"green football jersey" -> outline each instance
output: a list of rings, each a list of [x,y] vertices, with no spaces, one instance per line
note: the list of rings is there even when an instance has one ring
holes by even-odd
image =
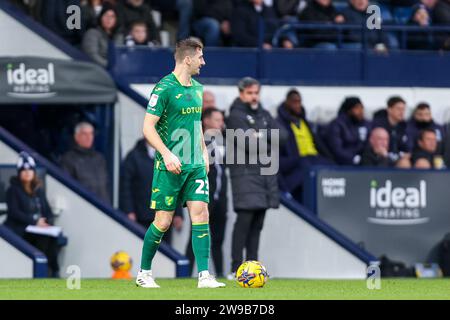
[[[175,75],[171,73],[160,80],[154,88],[151,94],[147,108],[147,112],[160,117],[156,129],[166,147],[180,159],[182,165],[180,170],[188,170],[203,166],[205,165],[203,157],[201,140],[202,128],[201,121],[203,94],[203,87],[200,83],[193,79],[191,81],[192,86],[184,86],[180,83]],[[155,160],[155,168],[162,170],[166,170],[163,159],[160,153],[156,151]]]

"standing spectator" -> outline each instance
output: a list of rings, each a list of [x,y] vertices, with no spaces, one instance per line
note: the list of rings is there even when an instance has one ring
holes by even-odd
[[[346,24],[357,25],[365,28],[370,15],[367,11],[369,4],[369,0],[349,0],[349,6],[343,10],[342,14],[343,14]],[[376,47],[382,50],[386,49],[388,40],[381,30],[366,30],[367,43],[370,48]],[[355,48],[360,49],[362,46],[363,38],[361,30],[351,30],[346,32],[346,37],[345,39],[347,43],[342,44],[344,48]]]
[[[48,260],[50,277],[59,277],[58,253],[59,249],[56,238],[26,232],[26,227],[30,225],[44,228],[53,224],[54,216],[46,198],[45,192],[42,187],[42,183],[36,173],[36,165],[34,160],[30,155],[25,152],[21,152],[17,165],[18,175],[10,179],[10,186],[7,191],[6,198],[8,209],[7,219],[5,225],[10,228],[16,233],[45,254]]]
[[[146,0],[147,3],[151,5],[151,7],[159,11],[164,15],[175,11],[178,16],[178,20],[177,41],[188,38],[191,34],[191,28],[190,26],[192,17],[193,9],[193,0]]]
[[[108,190],[108,178],[106,162],[103,155],[93,149],[94,137],[94,127],[89,123],[85,122],[81,122],[75,126],[74,139],[75,145],[61,157],[61,167],[70,174],[74,179],[78,181],[97,196],[105,202],[110,203],[110,198]]]
[[[154,219],[155,211],[150,209],[154,166],[155,150],[143,139],[139,139],[132,150],[127,155],[123,163],[120,180],[120,187],[119,206],[122,211],[126,213],[129,219],[138,223],[147,229]],[[173,225],[177,231],[181,230],[183,223],[183,213],[180,206],[174,213]],[[169,229],[164,240],[170,244],[171,240],[170,232],[173,229]]]
[[[313,165],[330,165],[334,162],[330,160],[332,156],[326,146],[321,140],[319,136],[315,134],[306,118],[305,110],[302,104],[302,99],[300,93],[295,89],[291,89],[287,94],[285,101],[278,107],[278,116],[277,120],[288,133],[288,138],[286,144],[280,149],[280,178],[282,187],[287,191],[291,193],[298,202],[302,202],[302,195],[304,176]]]
[[[412,32],[408,33],[407,45],[409,49],[431,50],[434,46],[432,33],[424,32]],[[428,10],[425,5],[419,4],[413,8],[413,12],[408,24],[413,26],[426,28],[431,25],[431,19],[430,14]]]
[[[262,35],[263,41],[263,46],[266,50],[272,48],[272,38],[277,26],[274,20],[277,18],[273,8],[266,6],[262,0],[248,0],[238,5],[233,12],[231,23],[232,37],[234,45],[240,47],[258,47],[259,43],[258,41],[260,34],[260,21],[262,20],[264,24],[264,35]]]
[[[406,106],[405,102],[401,97],[393,96],[387,100],[387,108],[378,111],[374,114],[373,123],[373,127],[381,127],[387,130],[390,137],[389,152],[394,159],[394,160],[398,160],[406,153],[410,152],[410,145],[406,129],[405,112]]]
[[[147,26],[148,34],[148,40],[159,44],[161,41],[158,29],[151,13],[151,9],[148,5],[144,3],[144,0],[125,0],[119,3],[117,7],[118,14],[118,19],[122,27],[126,30],[130,30],[133,23],[137,21],[142,21],[146,22]]]
[[[67,28],[67,18],[68,16],[66,12],[68,7],[72,5],[79,6],[81,5],[80,0],[47,0],[41,1],[40,14],[41,18],[40,20],[42,24],[55,33],[71,44],[78,47],[82,39],[82,31],[78,29],[71,29]]]
[[[210,108],[214,108],[216,107],[216,103],[215,96],[211,91],[205,90],[204,89],[203,96],[203,109],[202,107],[203,112]]]
[[[222,37],[228,38],[231,34],[231,28],[230,21],[232,13],[232,0],[194,0],[193,29],[195,35],[201,38],[207,47],[216,47],[222,45]]]
[[[97,24],[98,20],[98,17],[100,14],[102,10],[103,4],[103,0],[89,0],[81,3],[81,12],[82,24],[84,29],[87,30],[91,28],[95,28],[99,25]]]
[[[370,128],[370,124],[364,117],[364,108],[360,99],[356,97],[348,97],[343,102],[339,111],[337,118],[330,123],[327,132],[327,143],[337,163],[343,165],[358,165],[361,160],[361,155],[364,149]]]
[[[237,216],[232,235],[232,261],[231,270],[234,274],[243,260],[243,250],[246,249],[246,260],[258,260],[259,240],[267,208],[277,208],[279,204],[279,193],[276,175],[262,175],[260,170],[264,167],[259,161],[255,164],[236,164],[236,158],[230,167],[230,172],[233,195],[233,205]],[[268,111],[264,110],[260,102],[260,83],[255,79],[246,76],[238,82],[239,96],[232,104],[227,122],[227,129],[241,129],[245,132],[251,131],[250,143],[237,145],[235,141],[226,140],[228,144],[234,147],[234,155],[244,152],[246,159],[257,157],[252,151],[258,151],[248,147],[253,143],[258,144],[255,140],[263,139],[271,144],[277,141],[270,141],[270,129],[280,129],[280,140],[284,141],[284,133]],[[264,135],[263,128],[269,136]]]
[[[443,157],[438,150],[438,143],[436,134],[435,130],[428,128],[420,131],[418,140],[417,141],[417,147],[413,150],[411,159],[413,167],[417,167],[418,160],[422,163],[424,160],[428,162],[430,168],[439,169],[445,169],[446,167],[444,163]],[[426,167],[422,164],[418,165],[421,169]]]
[[[129,32],[125,39],[125,43],[128,47],[132,47],[138,45],[153,47],[158,46],[158,43],[154,41],[150,41],[148,38],[148,28],[147,24],[143,21],[136,21],[131,24],[131,26]]]
[[[435,122],[432,117],[430,104],[422,102],[417,105],[410,119],[407,123],[407,128],[406,128],[411,151],[415,147],[418,140],[420,131],[426,129],[430,129],[435,131],[437,141],[439,145],[438,149],[440,150],[443,148],[444,132],[445,132],[443,127]]]
[[[209,171],[208,175],[209,185],[209,193],[210,201],[208,205],[211,235],[211,251],[216,274],[219,278],[223,276],[223,254],[222,247],[225,235],[225,229],[227,218],[227,184],[228,180],[225,171],[225,145],[222,136],[224,128],[224,116],[221,111],[212,107],[203,112],[202,117],[203,129],[205,137],[205,142],[212,158],[209,162]],[[194,256],[192,250],[192,243],[190,240],[185,255],[189,258],[191,267],[190,274],[192,274],[192,269],[194,260]]]
[[[118,44],[123,44],[123,37],[118,30],[119,26],[117,20],[117,13],[115,8],[112,5],[104,3],[102,10],[98,17],[98,28],[88,30],[83,37],[82,47],[84,52],[95,62],[106,68],[108,65],[108,54],[109,42],[112,41]]]
[[[331,24],[336,23],[338,24],[346,22],[344,16],[338,12],[330,0],[310,0],[306,8],[300,13],[299,18],[300,22],[318,22]],[[309,38],[304,42],[306,46],[309,46],[326,49],[337,49],[336,40],[337,42],[337,33],[332,30],[323,30],[310,30],[300,32]]]
[[[450,25],[450,0],[439,0],[434,8],[432,19],[434,25]],[[446,50],[450,50],[450,32],[439,33],[438,40],[437,38],[439,48],[445,49]]]
[[[362,155],[362,158],[360,163],[362,166],[381,167],[395,167],[395,161],[389,155],[389,134],[385,128],[377,127],[370,132],[369,142]]]

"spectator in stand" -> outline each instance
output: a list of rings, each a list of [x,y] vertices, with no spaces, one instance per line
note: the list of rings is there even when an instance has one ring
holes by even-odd
[[[106,3],[102,6],[102,10],[98,17],[98,27],[89,30],[84,34],[82,44],[83,51],[95,62],[106,68],[108,65],[108,50],[110,41],[119,44],[123,44],[123,36],[119,31],[119,26],[117,20],[117,13],[115,7]]]
[[[426,129],[430,129],[435,131],[436,137],[438,144],[438,150],[442,150],[445,136],[445,131],[443,127],[435,122],[432,117],[430,105],[427,103],[422,102],[417,105],[410,119],[407,123],[407,127],[406,129],[411,150],[416,147],[416,143],[418,140],[420,131]]]
[[[18,176],[11,178],[10,185],[7,191],[6,198],[8,213],[5,225],[32,245],[44,253],[48,259],[49,269],[49,277],[59,277],[59,272],[58,255],[59,249],[56,238],[38,234],[25,232],[28,225],[45,228],[53,224],[54,220],[54,215],[48,203],[42,184],[36,173],[36,165],[34,160],[27,152],[21,152],[17,165]]]
[[[434,8],[432,19],[434,25],[450,25],[450,0],[439,0]],[[446,50],[450,50],[450,32],[445,32],[443,33],[439,33],[439,36],[437,38],[438,43],[438,47]]]
[[[344,16],[338,12],[330,0],[310,0],[306,8],[300,13],[299,18],[300,22],[311,22],[315,23],[318,22],[328,24],[334,24],[332,23],[340,24],[345,22]],[[326,49],[337,49],[337,35],[336,31],[330,30],[301,30],[299,37],[301,40],[302,36],[307,36],[304,42],[304,45],[310,47],[314,47]]]
[[[361,160],[361,155],[364,150],[370,129],[370,124],[364,117],[364,108],[360,99],[356,97],[347,97],[341,105],[337,118],[330,123],[327,130],[327,142],[331,152],[332,152],[337,163],[341,165],[358,165]]]
[[[41,12],[40,14],[41,18],[40,20],[42,24],[55,33],[71,44],[78,47],[82,39],[82,29],[69,29],[67,26],[67,20],[68,16],[66,11],[69,6],[74,5],[79,6],[81,5],[80,0],[46,0],[41,2]]]
[[[283,22],[287,24],[294,23],[299,23],[298,16],[301,12],[306,6],[307,4],[306,0],[274,0],[274,7],[278,16],[281,20]],[[290,41],[285,45],[281,45],[286,48],[289,42],[296,48],[299,44],[298,38],[295,30],[290,30],[282,33],[284,34],[281,36],[282,42],[288,40]]]
[[[79,122],[75,128],[74,137],[75,145],[61,157],[61,167],[71,175],[74,179],[78,181],[94,194],[105,202],[110,203],[110,198],[108,190],[108,176],[106,162],[103,155],[93,149],[94,137],[94,128],[89,122]]]
[[[233,12],[231,23],[232,37],[232,41],[235,46],[242,47],[258,47],[258,41],[260,29],[259,24],[261,18],[263,19],[264,27],[263,44],[263,48],[268,49],[272,49],[272,39],[277,27],[276,21],[277,17],[273,8],[265,5],[263,0],[248,0],[238,5]],[[283,47],[292,48],[293,44],[283,40]]]
[[[138,223],[147,229],[154,219],[155,212],[150,206],[154,165],[155,150],[144,139],[140,139],[132,150],[127,155],[123,163],[120,180],[120,185],[119,206],[121,210],[126,213],[129,219]],[[173,227],[180,232],[183,224],[183,212],[180,206],[175,211],[173,222]],[[172,229],[171,227],[163,240],[171,244],[171,234]]]
[[[133,47],[138,45],[142,46],[155,47],[159,45],[158,43],[153,41],[149,41],[148,36],[148,27],[145,21],[136,21],[131,24],[130,30],[128,34],[125,38],[125,44],[129,47]]]
[[[203,112],[202,117],[203,129],[205,137],[205,142],[210,156],[208,177],[210,201],[208,206],[211,234],[211,249],[216,275],[221,278],[224,274],[223,269],[223,254],[222,247],[225,235],[225,229],[227,218],[227,182],[228,180],[225,173],[225,142],[222,138],[223,131],[225,127],[223,112],[213,107],[212,107]],[[185,254],[191,262],[190,267],[191,267],[190,274],[192,274],[192,268],[194,264],[194,257],[192,249],[192,243],[190,240]]]
[[[233,9],[232,4],[232,0],[194,0],[194,10],[193,15],[194,21],[192,25],[195,35],[201,38],[206,47],[216,47],[223,44],[222,38],[229,38],[231,35],[231,28],[230,21]]]
[[[205,90],[204,89],[203,96],[203,112],[210,108],[214,108],[216,107],[216,103],[215,96],[211,91]]]
[[[102,10],[104,0],[88,0],[81,3],[81,11],[82,25],[85,30],[87,30],[91,28],[95,28],[98,26],[97,21],[98,21],[98,17]]]
[[[384,128],[378,127],[371,131],[368,144],[365,149],[362,155],[360,164],[363,166],[380,167],[395,167],[395,162],[389,155],[389,134]]]
[[[436,134],[435,130],[428,128],[420,131],[416,146],[412,153],[411,159],[413,167],[426,168],[426,165],[423,164],[424,160],[429,163],[429,168],[440,169],[445,169],[446,167],[444,163],[443,156],[438,150],[438,143]]]
[[[410,32],[408,34],[407,45],[408,49],[431,50],[434,46],[434,42],[432,34],[425,32]],[[427,27],[431,25],[431,19],[430,14],[428,10],[424,4],[420,4],[414,7],[412,15],[408,23],[410,25],[418,27]]]
[[[367,21],[370,15],[367,11],[369,4],[369,0],[349,0],[349,4],[347,8],[344,9],[342,13],[344,17],[346,24],[357,25],[366,28]],[[367,30],[367,44],[369,48],[375,48],[380,51],[386,50],[388,46],[388,41],[386,35],[380,30]],[[362,47],[363,37],[361,30],[350,30],[345,33],[345,43],[341,46],[344,48],[354,48],[359,49]]]
[[[187,39],[191,35],[191,28],[190,26],[192,17],[193,9],[193,0],[146,0],[147,4],[164,15],[175,11],[178,16],[178,20],[177,40]]]
[[[403,157],[405,154],[411,151],[411,149],[406,130],[405,112],[406,106],[405,102],[401,97],[393,96],[387,100],[387,108],[378,111],[374,114],[373,123],[373,128],[380,127],[386,129],[389,134],[389,152],[394,161],[396,161]]]
[[[305,110],[302,104],[302,99],[300,94],[296,89],[292,89],[287,93],[285,101],[278,107],[278,121],[283,128],[288,132],[288,138],[286,143],[280,150],[280,183],[282,187],[292,194],[297,201],[302,202],[302,194],[304,178],[305,173],[314,165],[330,165],[334,163],[330,160],[332,156],[326,146],[321,140],[319,136],[315,134],[306,118]]]
[[[124,0],[123,2],[119,2],[117,7],[118,17],[119,22],[122,28],[126,30],[130,30],[133,22],[140,21],[145,21],[147,25],[148,35],[148,41],[160,44],[161,42],[159,32],[151,12],[151,7],[144,3],[144,0]]]

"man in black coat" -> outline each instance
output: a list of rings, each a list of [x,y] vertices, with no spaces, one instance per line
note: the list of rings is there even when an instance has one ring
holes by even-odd
[[[98,197],[105,202],[110,203],[110,197],[108,184],[109,180],[107,169],[106,161],[102,154],[93,149],[94,137],[94,128],[90,123],[82,122],[76,125],[74,137],[75,145],[61,157],[61,167],[90,191],[94,193]]]
[[[153,220],[155,212],[150,207],[152,189],[152,184],[154,168],[154,161],[155,151],[152,147],[148,145],[145,139],[139,139],[132,150],[127,155],[123,163],[120,180],[119,208],[126,213],[129,219],[137,222],[146,228],[148,228]],[[173,225],[177,230],[181,229],[183,222],[183,213],[180,207],[174,213]],[[171,242],[170,232],[171,228],[166,232],[166,236],[163,241]]]
[[[263,226],[266,210],[270,208],[279,208],[279,192],[276,174],[268,174],[262,169],[267,168],[260,157],[263,152],[261,145],[265,140],[273,150],[278,148],[278,143],[286,139],[286,133],[272,117],[269,112],[263,109],[259,101],[260,85],[258,81],[249,77],[239,80],[239,97],[232,103],[227,121],[227,152],[234,152],[233,164],[229,164],[233,197],[233,204],[237,217],[234,227],[232,238],[232,262],[231,271],[234,273],[243,261],[243,249],[246,249],[246,260],[257,260],[260,234]],[[236,134],[240,128],[249,135],[244,142],[230,134],[229,129],[234,129]],[[279,130],[279,142],[273,135],[272,129]],[[244,164],[238,163],[235,158],[245,156]],[[271,153],[272,166],[274,161],[278,161],[277,156]]]

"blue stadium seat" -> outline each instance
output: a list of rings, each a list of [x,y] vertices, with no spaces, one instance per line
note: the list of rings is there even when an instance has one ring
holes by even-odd
[[[394,7],[393,10],[394,21],[399,24],[407,24],[412,14],[412,7]]]

